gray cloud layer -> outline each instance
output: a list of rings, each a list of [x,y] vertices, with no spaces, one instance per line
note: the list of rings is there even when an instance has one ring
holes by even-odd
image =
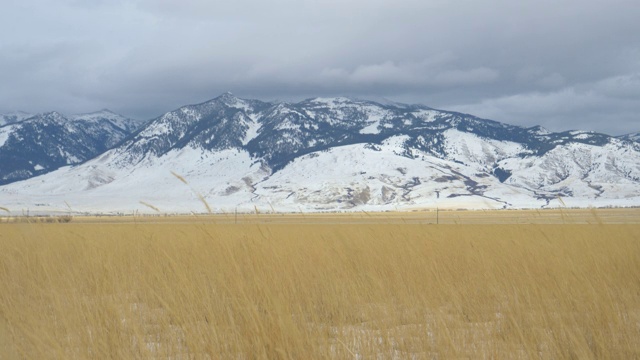
[[[640,4],[635,0],[489,1],[461,0],[321,0],[225,1],[195,0],[60,0],[25,0],[3,5],[0,20],[0,113],[12,110],[82,112],[106,107],[133,117],[149,119],[183,104],[206,100],[228,90],[242,97],[293,100],[316,95],[331,96],[385,97],[398,101],[421,103],[438,108],[457,110],[509,123],[530,126],[539,124],[554,130],[577,128],[616,134],[640,130]]]

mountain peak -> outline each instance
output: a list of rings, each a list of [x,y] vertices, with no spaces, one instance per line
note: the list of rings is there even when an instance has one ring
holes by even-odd
[[[252,100],[248,100],[242,99],[236,96],[230,92],[226,92],[203,104],[220,104],[230,108],[234,108],[247,110],[251,107],[250,103],[255,102]]]
[[[64,121],[68,120],[66,116],[63,114],[57,111],[49,111],[51,112],[47,112],[34,116],[33,119],[45,120],[60,121]]]
[[[218,96],[219,97],[214,98],[214,100],[234,100],[238,99],[234,94],[228,91],[227,91]]]
[[[537,125],[526,129],[533,133],[539,135],[548,135],[552,133],[547,129],[539,125]]]

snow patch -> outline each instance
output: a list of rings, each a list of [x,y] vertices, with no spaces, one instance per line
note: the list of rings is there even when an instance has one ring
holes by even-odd
[[[4,145],[8,139],[10,135],[13,128],[12,126],[7,126],[5,127],[1,127],[0,130],[0,147]]]
[[[422,109],[417,111],[412,112],[415,116],[424,122],[432,122],[436,120],[438,115],[441,115],[441,113],[435,110],[426,110]]]
[[[380,123],[383,118],[384,117],[380,114],[374,114],[369,117],[368,121],[372,122],[371,123],[363,128],[358,132],[361,134],[379,134],[380,132]]]
[[[245,136],[242,141],[243,145],[247,145],[250,141],[257,137],[259,133],[259,131],[262,125],[254,119],[250,117],[251,122],[250,120],[248,123],[248,127],[246,131]]]

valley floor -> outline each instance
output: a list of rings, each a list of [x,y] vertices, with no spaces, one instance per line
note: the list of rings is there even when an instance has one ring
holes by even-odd
[[[72,216],[73,222],[90,223],[210,223],[218,224],[249,223],[314,224],[472,224],[640,224],[640,208],[610,208],[608,209],[554,209],[520,210],[446,210],[391,212],[314,213],[239,213],[176,215],[160,215],[140,214],[124,216]],[[29,218],[14,218],[0,217],[0,222],[29,221]],[[31,221],[36,222],[48,219],[45,217],[33,217]]]

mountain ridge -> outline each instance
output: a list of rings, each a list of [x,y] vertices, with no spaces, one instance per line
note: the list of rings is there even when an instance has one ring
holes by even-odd
[[[55,111],[25,117],[20,120],[0,127],[0,185],[29,178],[49,172],[62,166],[76,164],[86,161],[115,146],[138,126],[138,122],[113,113],[98,112],[94,113],[67,116]]]
[[[33,116],[33,114],[28,113],[21,111],[17,111],[13,112],[1,114],[0,115],[0,127],[18,122]]]
[[[168,211],[192,211],[201,195],[221,211],[239,208],[251,209],[258,205],[288,211],[388,210],[448,206],[467,208],[513,208],[557,206],[564,202],[574,206],[627,206],[640,204],[640,143],[595,132],[575,130],[555,133],[538,126],[528,128],[506,124],[461,113],[434,109],[423,105],[387,104],[347,98],[313,98],[294,103],[242,99],[226,93],[206,102],[184,106],[159,116],[124,138],[114,147],[80,165],[62,168],[48,175],[0,187],[0,193],[14,198],[13,204],[26,203],[19,193],[46,194],[52,209],[72,193],[94,202],[79,207],[93,211],[150,210],[138,202],[152,203]],[[173,173],[179,174],[190,183],[181,189]]]
[[[640,142],[640,132],[634,132],[636,133],[631,133],[623,135],[618,137],[619,138],[630,141],[639,142]]]

